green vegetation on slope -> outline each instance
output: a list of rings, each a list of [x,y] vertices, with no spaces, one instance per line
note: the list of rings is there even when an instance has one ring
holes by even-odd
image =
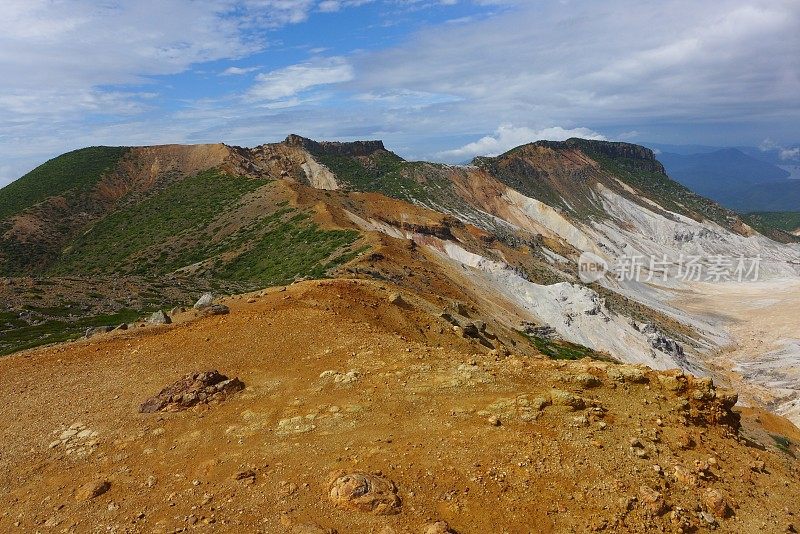
[[[125,147],[90,147],[63,154],[43,164],[19,179],[0,190],[0,220],[22,211],[50,197],[63,195],[72,192],[84,192],[95,186],[103,175],[114,168],[120,159],[129,149]]]
[[[529,341],[539,352],[553,360],[577,360],[588,357],[593,359],[602,360],[609,360],[608,358],[587,347],[562,340],[554,340],[539,336],[529,334],[520,331],[519,333]]]
[[[320,162],[324,164],[341,180],[345,182],[354,190],[369,192],[379,192],[391,197],[407,200],[427,196],[422,186],[409,177],[409,172],[415,164],[404,161],[401,157],[388,152],[373,155],[365,162],[355,157],[334,155],[323,155],[317,156]]]
[[[800,212],[756,212],[745,215],[746,222],[758,230],[761,227],[768,227],[785,231],[786,232],[793,232],[800,229]]]
[[[331,269],[353,258],[359,251],[343,251],[358,239],[359,233],[353,230],[323,230],[311,221],[309,214],[299,213],[287,219],[281,217],[282,213],[265,219],[263,237],[250,244],[249,249],[218,270],[218,274],[221,278],[241,282],[250,288],[263,287],[288,283],[299,277],[322,278]]]
[[[600,164],[603,169],[641,192],[667,210],[695,219],[702,217],[713,221],[728,229],[732,229],[732,224],[736,219],[736,215],[712,201],[698,195],[679,183],[671,179],[665,174],[644,168],[634,158],[616,157],[611,157],[598,152],[588,151],[588,155]]]
[[[216,216],[226,211],[244,195],[264,185],[264,181],[231,177],[212,169],[171,185],[157,195],[137,204],[134,204],[108,215],[70,245],[52,270],[53,274],[83,274],[137,271],[162,273],[175,266],[171,263],[148,255],[133,261],[135,256],[176,236],[191,233],[193,245],[204,246],[207,241],[207,227]]]
[[[115,313],[80,318],[73,321],[49,319],[32,325],[18,319],[16,315],[10,312],[0,312],[0,356],[46,344],[61,342],[76,339],[84,335],[87,328],[97,326],[116,325],[126,322],[131,322],[140,317],[143,313],[135,310],[126,309]]]
[[[185,277],[195,272],[204,276],[227,281],[244,290],[291,282],[296,277],[320,277],[346,259],[359,234],[349,230],[321,230],[307,215],[283,204],[270,211],[236,215],[246,195],[270,183],[269,181],[232,177],[212,170],[184,179],[145,201],[122,209],[106,217],[70,245],[51,272],[58,275],[95,273],[160,277],[183,268],[189,268]]]

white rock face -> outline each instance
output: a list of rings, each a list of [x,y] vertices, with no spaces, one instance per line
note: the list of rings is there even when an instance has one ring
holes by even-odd
[[[301,166],[311,186],[317,189],[330,190],[337,190],[339,187],[334,174],[324,165],[319,163],[309,156],[306,161]]]
[[[589,288],[577,284],[561,283],[550,285],[535,284],[524,279],[506,265],[469,252],[453,242],[444,242],[441,253],[452,260],[471,268],[468,272],[476,287],[483,287],[485,291],[499,293],[514,304],[533,321],[551,326],[563,339],[600,351],[604,351],[629,363],[642,363],[657,369],[665,369],[685,366],[681,362],[675,361],[671,356],[652,348],[646,335],[636,330],[627,318],[610,313],[597,293]]]

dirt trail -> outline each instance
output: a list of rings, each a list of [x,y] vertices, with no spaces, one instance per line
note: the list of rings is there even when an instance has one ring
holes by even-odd
[[[709,362],[717,373],[725,377],[740,394],[744,401],[770,407],[800,424],[800,325],[797,314],[800,309],[800,280],[782,279],[752,283],[705,284],[673,302],[676,306],[693,314],[701,316],[730,335],[732,343],[710,356]]]
[[[634,366],[585,361],[570,363],[495,353],[460,335],[430,311],[436,307],[389,285],[360,281],[315,281],[227,300],[231,314],[197,319],[179,315],[173,325],[134,330],[0,358],[0,532],[259,532],[418,533],[435,521],[446,521],[458,533],[590,532],[694,532],[718,524],[723,532],[785,532],[800,526],[798,461],[763,440],[766,431],[756,424],[758,412],[744,420],[746,432],[766,450],[750,446],[734,435],[735,418],[724,405],[732,399],[706,381]],[[186,411],[142,414],[139,404],[189,373],[213,369],[242,380],[247,389]],[[360,481],[375,475],[388,516],[370,512],[371,505],[341,506],[342,490],[331,500],[331,474],[343,472]]]

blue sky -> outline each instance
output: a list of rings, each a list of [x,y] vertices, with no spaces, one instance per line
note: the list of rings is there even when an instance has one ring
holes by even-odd
[[[795,0],[638,1],[538,0],[5,0],[0,23],[0,187],[52,156],[81,146],[219,142],[249,146],[281,140],[291,132],[319,139],[383,139],[391,149],[408,158],[460,162],[479,154],[493,154],[540,138],[559,139],[576,136],[641,142],[719,145],[788,145],[800,142],[800,3]]]

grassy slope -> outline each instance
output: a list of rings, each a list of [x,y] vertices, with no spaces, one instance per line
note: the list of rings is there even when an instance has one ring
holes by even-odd
[[[713,221],[728,229],[732,229],[732,221],[736,218],[735,214],[710,200],[698,195],[679,183],[660,173],[643,169],[638,166],[636,161],[629,158],[619,157],[614,158],[594,152],[588,154],[599,163],[603,169],[641,192],[667,210],[695,219],[703,217]]]
[[[329,271],[363,251],[355,246],[360,234],[354,230],[324,230],[312,221],[310,215],[280,202],[275,205],[244,208],[256,190],[268,192],[273,181],[234,177],[210,170],[175,183],[144,201],[126,206],[100,220],[65,249],[47,275],[93,279],[142,280],[183,293],[188,299],[201,288],[238,292],[287,283],[302,277],[323,278]],[[164,295],[142,295],[130,293],[132,299],[141,297],[144,307],[136,310],[109,306],[108,312],[80,311],[80,306],[57,306],[49,310],[34,306],[20,310],[0,309],[0,355],[40,345],[80,337],[88,326],[113,325],[131,321],[166,303]],[[200,270],[175,273],[178,269],[203,262]]]
[[[212,170],[184,179],[145,201],[120,210],[105,218],[72,244],[51,272],[58,275],[99,273],[159,277],[195,263],[209,261],[210,276],[241,284],[244,289],[291,282],[295,277],[322,276],[341,259],[334,253],[351,245],[359,237],[356,231],[322,230],[306,215],[284,205],[269,213],[261,213],[251,220],[245,220],[236,231],[226,234],[220,230],[227,223],[222,219],[240,208],[244,196],[266,185],[269,181],[231,177]]]
[[[19,179],[0,190],[0,220],[22,211],[50,197],[64,195],[71,191],[79,192],[88,190],[98,182],[104,173],[112,169],[129,149],[124,147],[90,147],[63,154],[43,164]]]
[[[71,244],[51,272],[59,275],[121,272],[125,274],[139,273],[161,274],[174,268],[177,259],[185,256],[188,251],[176,251],[173,257],[136,256],[151,247],[159,245],[169,238],[187,233],[195,233],[198,246],[202,246],[207,235],[207,226],[218,214],[230,208],[245,194],[263,185],[262,181],[231,178],[214,171],[207,171],[174,184],[158,194],[140,203],[131,205],[107,216]],[[194,258],[185,258],[188,263]]]
[[[792,232],[800,229],[800,212],[756,212],[745,215],[748,224],[761,226],[763,225],[788,232]]]
[[[114,313],[83,317],[74,320],[64,319],[48,319],[36,324],[30,324],[21,320],[13,312],[0,312],[0,331],[2,335],[0,339],[0,356],[46,344],[60,342],[77,339],[83,335],[88,327],[111,325],[117,325],[124,322],[132,322],[146,312],[127,309]]]

